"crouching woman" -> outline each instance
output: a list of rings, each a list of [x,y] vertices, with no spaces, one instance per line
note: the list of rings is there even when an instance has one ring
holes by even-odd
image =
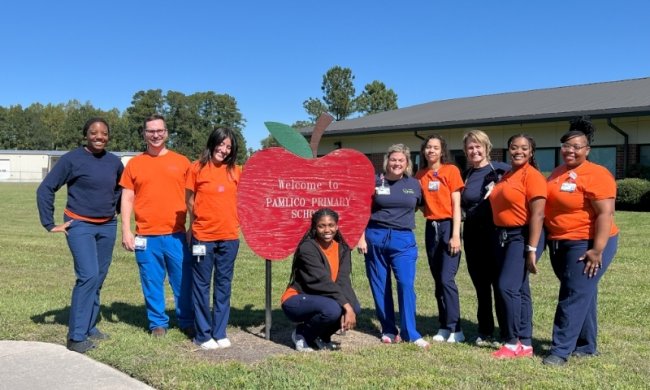
[[[355,328],[357,315],[360,311],[360,305],[352,288],[350,279],[351,267],[351,251],[338,229],[339,215],[331,209],[323,208],[313,213],[310,228],[300,242],[294,255],[290,282],[281,299],[283,311],[290,320],[299,324],[291,335],[297,351],[308,352],[318,349],[334,350],[339,347],[331,341],[331,337],[338,329],[347,330]]]

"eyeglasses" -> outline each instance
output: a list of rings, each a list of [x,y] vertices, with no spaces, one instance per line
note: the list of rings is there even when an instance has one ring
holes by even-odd
[[[566,150],[575,151],[579,151],[589,146],[590,145],[579,145],[566,143],[562,143],[561,145],[561,149]]]
[[[147,135],[152,135],[150,136],[157,135],[163,135],[168,130],[166,129],[146,129],[144,130]]]

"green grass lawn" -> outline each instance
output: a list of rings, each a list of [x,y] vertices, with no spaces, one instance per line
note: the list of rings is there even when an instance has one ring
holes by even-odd
[[[650,214],[618,212],[616,220],[622,232],[617,256],[600,285],[599,342],[600,358],[572,360],[563,368],[551,368],[541,365],[541,359],[549,349],[558,285],[545,254],[538,274],[531,277],[534,306],[534,358],[502,361],[491,358],[489,349],[475,347],[471,344],[434,344],[427,352],[407,344],[387,347],[379,344],[350,351],[308,354],[291,353],[267,358],[253,364],[214,362],[195,352],[190,343],[179,331],[173,329],[165,339],[153,339],[146,332],[146,318],[134,255],[116,245],[113,262],[102,292],[102,329],[113,337],[88,354],[91,358],[104,362],[157,388],[166,389],[193,388],[420,388],[648,388],[650,381],[650,266],[648,259],[650,240]],[[63,235],[49,234],[40,226],[35,204],[35,184],[0,184],[1,213],[0,234],[0,339],[41,341],[65,344],[71,288],[74,282],[71,257]],[[234,329],[261,326],[264,322],[264,262],[242,244],[236,265],[230,326]],[[429,339],[437,330],[437,310],[433,293],[433,282],[421,249],[417,279],[418,307],[418,329]],[[354,253],[353,283],[364,310],[359,319],[359,329],[364,332],[376,332],[371,297],[361,257]],[[463,328],[470,341],[476,334],[474,291],[463,260],[457,277],[461,298]],[[288,279],[289,261],[273,262],[274,327],[289,326],[276,305]],[[57,195],[57,221],[63,208],[64,190]],[[419,225],[416,233],[423,249],[423,219],[418,216]]]

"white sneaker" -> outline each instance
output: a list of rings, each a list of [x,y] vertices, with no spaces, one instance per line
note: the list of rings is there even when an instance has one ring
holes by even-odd
[[[462,331],[458,331],[460,332],[454,332],[450,333],[450,335],[447,340],[448,343],[456,343],[463,342],[465,339],[465,337]]]
[[[320,338],[316,338],[314,341],[319,350],[325,350],[334,351],[339,350],[339,346],[336,344],[330,341],[331,342],[325,342]]]
[[[212,338],[207,341],[202,343],[194,339],[194,344],[199,346],[201,349],[206,350],[212,350],[217,349],[220,347],[218,343],[213,339]]]
[[[232,345],[229,339],[228,338],[224,338],[216,341],[220,349],[221,348],[228,348]]]
[[[445,329],[439,329],[438,332],[432,339],[437,342],[444,342],[448,340],[450,336],[451,332],[449,330]]]
[[[295,328],[291,336],[295,346],[295,349],[300,352],[312,352],[314,351],[307,343],[305,339],[302,335],[297,334]]]
[[[416,340],[412,343],[419,347],[424,349],[428,349],[430,346],[430,345],[427,341],[422,338],[420,338]]]

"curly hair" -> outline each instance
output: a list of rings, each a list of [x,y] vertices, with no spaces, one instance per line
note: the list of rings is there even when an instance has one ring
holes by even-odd
[[[590,120],[589,116],[584,116],[580,117],[577,117],[571,120],[569,130],[561,137],[560,142],[563,143],[575,137],[584,135],[586,138],[589,145],[593,142],[594,133],[596,129]]]

